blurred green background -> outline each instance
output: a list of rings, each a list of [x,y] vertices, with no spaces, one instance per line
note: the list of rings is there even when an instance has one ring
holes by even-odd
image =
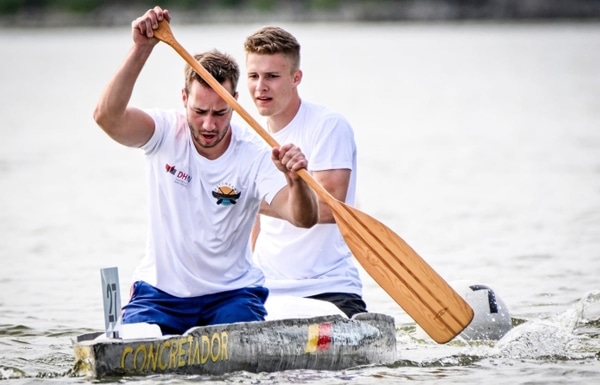
[[[0,0],[0,26],[26,26],[117,25],[127,24],[135,17],[157,4],[175,11],[185,11],[186,17],[180,22],[229,22],[250,21],[265,16],[291,21],[381,21],[414,20],[582,20],[600,21],[600,0],[277,0],[82,0]]]

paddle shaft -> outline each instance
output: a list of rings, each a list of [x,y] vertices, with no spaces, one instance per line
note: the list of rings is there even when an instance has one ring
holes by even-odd
[[[228,91],[175,39],[170,29],[169,23],[163,20],[159,24],[159,29],[154,31],[156,38],[171,46],[202,78],[206,83],[242,117],[271,147],[279,147],[279,143],[250,115]],[[317,194],[326,204],[330,202],[335,199],[304,169],[296,171],[299,175]]]
[[[331,209],[341,233],[354,256],[379,285],[437,342],[446,343],[457,335],[470,323],[473,316],[473,310],[411,247],[386,226],[364,213],[337,200],[314,179],[304,168],[297,173]],[[172,47],[212,88],[223,99],[272,147],[280,147],[277,142],[238,102],[191,54],[184,49],[174,37],[168,22],[163,19],[154,33],[156,38]]]

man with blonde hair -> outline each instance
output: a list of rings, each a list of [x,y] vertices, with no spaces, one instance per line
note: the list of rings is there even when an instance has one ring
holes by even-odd
[[[245,45],[248,88],[259,114],[266,117],[268,130],[279,143],[290,141],[299,146],[307,156],[309,164],[308,171],[334,197],[350,205],[354,204],[356,184],[356,146],[352,127],[343,116],[322,106],[310,103],[300,98],[298,90],[303,74],[300,68],[300,45],[292,34],[281,28],[269,26],[260,29],[246,38]],[[290,226],[263,201],[253,232],[254,260],[264,272],[267,279],[266,284],[272,294],[291,295],[319,299],[333,303],[348,316],[367,311],[362,296],[362,285],[354,259],[337,226],[330,208],[324,202],[319,202],[319,223],[310,229],[301,229]]]

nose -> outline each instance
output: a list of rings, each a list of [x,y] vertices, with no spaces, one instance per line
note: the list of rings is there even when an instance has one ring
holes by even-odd
[[[256,89],[260,91],[266,91],[268,88],[267,83],[264,77],[259,77],[257,80],[256,85]]]
[[[212,131],[216,129],[217,128],[216,119],[210,114],[204,118],[202,124],[202,126],[203,130],[208,131]]]

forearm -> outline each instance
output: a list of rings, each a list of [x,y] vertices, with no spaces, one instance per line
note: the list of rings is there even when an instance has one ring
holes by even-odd
[[[351,169],[330,169],[312,172],[314,179],[332,196],[341,202],[345,202],[350,184],[351,174]],[[319,223],[325,224],[328,223],[335,223],[336,221],[329,205],[321,200],[319,200]]]
[[[335,223],[335,219],[329,205],[319,199],[318,202],[319,219],[318,222],[320,224],[328,224]],[[271,207],[270,205],[263,201],[261,204],[260,214],[280,219],[284,219],[278,214],[276,210]]]
[[[301,179],[293,179],[289,178],[288,181],[289,190],[287,206],[288,208],[288,221],[298,227],[309,228],[319,222],[319,206],[317,197],[313,190]]]
[[[336,223],[335,218],[328,204],[324,202],[319,199],[318,203],[319,211],[319,219],[318,223],[323,224],[325,224]]]

